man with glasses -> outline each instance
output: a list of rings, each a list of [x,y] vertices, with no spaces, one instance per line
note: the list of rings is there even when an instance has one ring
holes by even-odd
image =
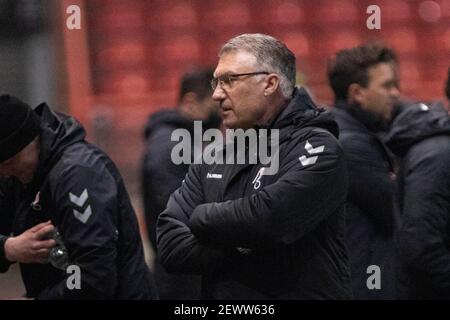
[[[180,188],[171,195],[167,207],[158,220],[158,252],[161,263],[171,272],[201,274],[203,283],[202,298],[207,299],[343,299],[351,297],[347,256],[344,244],[344,207],[347,190],[347,171],[342,151],[337,140],[338,129],[330,114],[316,107],[304,89],[295,88],[296,71],[294,54],[280,41],[270,36],[261,34],[243,34],[230,40],[222,47],[212,83],[213,97],[220,105],[224,126],[229,129],[264,129],[279,130],[279,168],[275,174],[261,174],[265,169],[262,164],[196,164],[191,166]]]

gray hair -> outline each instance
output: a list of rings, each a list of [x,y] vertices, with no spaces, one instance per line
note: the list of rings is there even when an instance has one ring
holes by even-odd
[[[227,41],[222,47],[219,52],[219,57],[231,51],[243,50],[255,56],[257,63],[268,70],[265,71],[277,73],[280,77],[280,88],[283,95],[287,99],[291,98],[296,82],[296,58],[292,51],[283,43],[274,37],[263,34],[258,33],[254,34],[242,34]]]

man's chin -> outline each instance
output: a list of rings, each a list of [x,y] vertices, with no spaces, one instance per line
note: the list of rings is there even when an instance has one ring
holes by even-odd
[[[227,129],[233,130],[237,128],[235,127],[237,126],[231,125],[224,124],[224,128]]]
[[[224,127],[227,129],[236,129],[238,124],[237,123],[236,121],[232,119],[228,119],[226,116],[224,119],[223,117],[223,122],[222,122]]]
[[[232,122],[229,123],[223,122],[225,130],[226,129],[230,129],[235,130],[239,129],[246,130],[252,128],[252,126],[243,124],[242,123]]]
[[[241,129],[245,130],[249,129],[253,127],[248,121],[239,121],[235,118],[230,118],[224,117],[222,122],[225,129],[232,129],[236,130],[237,129]]]

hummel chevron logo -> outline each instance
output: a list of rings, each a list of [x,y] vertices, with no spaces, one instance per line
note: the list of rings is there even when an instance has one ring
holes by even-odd
[[[310,154],[315,154],[322,153],[324,150],[324,145],[319,146],[315,148],[310,144],[308,140],[307,139],[305,146],[306,151]],[[309,158],[303,155],[304,156],[299,157],[299,159],[303,166],[305,166],[315,164],[318,158],[318,156],[309,157]]]
[[[246,248],[237,247],[236,249],[241,253],[245,255],[247,255],[251,253],[252,253],[252,249]]]
[[[88,194],[87,189],[84,189],[84,190],[80,196],[78,197],[75,195],[69,192],[69,196],[72,203],[73,203],[79,207],[83,207],[86,202],[86,201],[88,198]]]
[[[86,188],[79,197],[69,192],[70,201],[81,209],[84,207],[88,199],[88,193]],[[92,214],[91,206],[89,204],[83,213],[75,209],[73,211],[74,215],[78,220],[84,224],[86,224],[86,223]]]
[[[322,153],[324,150],[324,145],[314,148],[313,147],[309,142],[307,139],[305,146],[305,148],[309,154],[313,154]]]

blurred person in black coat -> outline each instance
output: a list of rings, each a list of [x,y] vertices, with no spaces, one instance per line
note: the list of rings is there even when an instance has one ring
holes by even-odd
[[[193,137],[194,131],[194,120],[202,121],[203,130],[214,127],[218,127],[220,123],[217,104],[212,100],[212,91],[210,83],[213,76],[213,68],[195,68],[185,73],[181,81],[177,109],[162,110],[151,115],[148,120],[145,130],[145,147],[142,171],[143,173],[142,190],[147,228],[152,247],[156,251],[156,222],[159,215],[165,208],[170,195],[174,191],[179,187],[189,168],[189,164],[174,164],[171,159],[172,148],[179,142],[171,141],[172,132],[177,129],[186,129]],[[155,264],[155,276],[161,299],[200,299],[200,277],[172,275],[168,274],[156,259]]]
[[[376,43],[369,44],[340,51],[328,63],[328,78],[335,95],[335,104],[332,111],[340,128],[339,139],[345,152],[348,163],[350,185],[347,203],[347,243],[350,258],[353,294],[355,299],[391,299],[395,297],[394,274],[395,269],[394,234],[398,218],[393,157],[380,138],[387,129],[399,97],[398,79],[396,70],[397,60],[395,53],[390,49]],[[369,275],[366,269],[372,265],[379,266],[381,274],[381,289],[370,289],[366,286]]]
[[[402,160],[399,175],[400,196],[402,212],[402,224],[399,233],[399,255],[401,263],[398,271],[399,285],[399,292],[398,297],[404,299],[450,299],[450,116],[441,103],[430,106],[421,103],[406,107],[396,116],[391,129],[386,138],[386,143]],[[446,91],[447,96],[450,101],[450,82],[447,82]]]

